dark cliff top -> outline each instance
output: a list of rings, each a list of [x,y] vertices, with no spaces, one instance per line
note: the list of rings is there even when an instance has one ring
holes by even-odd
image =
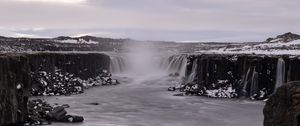
[[[300,35],[293,33],[289,32],[281,35],[276,36],[278,37],[273,38],[269,38],[265,41],[268,42],[281,42],[285,43],[296,40],[300,39]]]

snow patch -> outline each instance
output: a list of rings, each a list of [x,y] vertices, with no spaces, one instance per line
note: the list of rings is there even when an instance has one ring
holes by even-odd
[[[98,42],[97,41],[93,41],[91,40],[87,41],[83,39],[68,39],[64,40],[55,40],[55,42],[61,43],[76,44],[98,44]]]

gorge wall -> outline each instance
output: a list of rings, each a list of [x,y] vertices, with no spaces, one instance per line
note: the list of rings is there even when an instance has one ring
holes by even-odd
[[[84,86],[80,83],[85,83],[89,84],[100,83],[104,84],[112,83],[110,77],[109,69],[110,59],[107,55],[99,53],[38,53],[34,54],[4,54],[0,55],[0,69],[1,73],[0,78],[0,125],[15,125],[23,123],[27,115],[27,105],[28,97],[32,95],[50,95],[50,92],[54,92],[67,95],[69,90],[70,93],[80,90],[77,88]],[[34,88],[40,91],[38,92],[34,92]],[[43,90],[43,94],[39,92]],[[52,95],[58,95],[57,93]]]
[[[201,55],[191,55],[187,57],[188,61],[188,64],[186,69],[185,84],[187,92],[192,92],[197,93],[204,88],[205,92],[203,93],[212,97],[238,97],[242,96],[251,97],[266,97],[262,95],[268,95],[273,93],[274,89],[278,87],[287,82],[292,81],[300,80],[300,61],[299,57],[286,55],[282,56],[251,55],[224,55],[206,54]],[[230,94],[229,94],[225,92],[230,90]]]
[[[0,78],[0,125],[17,124],[19,124],[23,122],[25,118],[27,111],[27,102],[28,98],[30,95],[30,90],[31,86],[29,73],[30,69],[28,58],[24,56],[18,55],[1,55],[0,58],[0,69],[1,73]]]

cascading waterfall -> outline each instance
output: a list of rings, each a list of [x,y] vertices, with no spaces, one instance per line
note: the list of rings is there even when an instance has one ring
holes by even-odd
[[[189,76],[188,77],[186,82],[189,83],[194,81],[197,73],[198,64],[197,61],[199,60],[195,59],[193,62],[192,70]]]
[[[285,61],[281,58],[279,58],[277,64],[276,78],[275,89],[281,86],[285,81]]]
[[[254,68],[251,81],[250,94],[250,96],[253,96],[258,93],[258,72],[256,72],[255,68]]]
[[[252,96],[258,93],[259,88],[258,85],[258,77],[259,75],[257,71],[256,73],[256,68],[254,67],[253,69],[249,68],[247,72],[245,78],[244,76],[243,85],[243,90],[242,90],[244,94],[242,95],[246,96],[248,95]],[[248,93],[247,88],[250,88]]]
[[[111,59],[110,67],[110,71],[113,73],[119,73],[124,72],[124,71],[126,68],[126,62],[124,57],[120,56],[111,56],[110,59],[111,57],[110,61]]]
[[[176,56],[165,57],[167,58],[162,58],[162,60],[160,64],[160,68],[163,69],[167,70],[170,73],[178,73],[180,77],[181,76],[185,76],[187,61],[187,56],[185,55],[174,55]]]
[[[251,68],[249,68],[247,72],[245,78],[244,76],[243,85],[243,90],[242,90],[244,94],[242,95],[245,95],[246,97],[248,84],[249,82],[249,78],[251,70]]]

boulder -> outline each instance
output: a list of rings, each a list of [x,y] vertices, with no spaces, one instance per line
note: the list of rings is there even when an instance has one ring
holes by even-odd
[[[52,111],[48,113],[49,117],[55,121],[57,120],[61,120],[66,116],[67,112],[66,112],[64,107],[62,106],[57,106],[59,107],[55,107]]]
[[[284,85],[278,88],[276,91],[267,101],[263,111],[264,117],[264,126],[298,126],[300,125],[299,120],[300,122],[300,83],[299,81],[297,82],[291,82]]]
[[[79,122],[83,122],[84,118],[82,116],[68,115],[66,110],[64,109],[71,107],[67,104],[60,105],[56,104],[54,105],[57,107],[54,107],[49,104],[45,101],[40,99],[35,99],[37,100],[30,100],[28,103],[28,117],[27,117],[25,125],[44,125],[51,124],[51,122],[68,122],[72,123]]]
[[[67,122],[71,123],[82,122],[84,121],[84,118],[81,116],[69,115],[67,115],[65,116],[59,120],[56,121],[61,122]]]

